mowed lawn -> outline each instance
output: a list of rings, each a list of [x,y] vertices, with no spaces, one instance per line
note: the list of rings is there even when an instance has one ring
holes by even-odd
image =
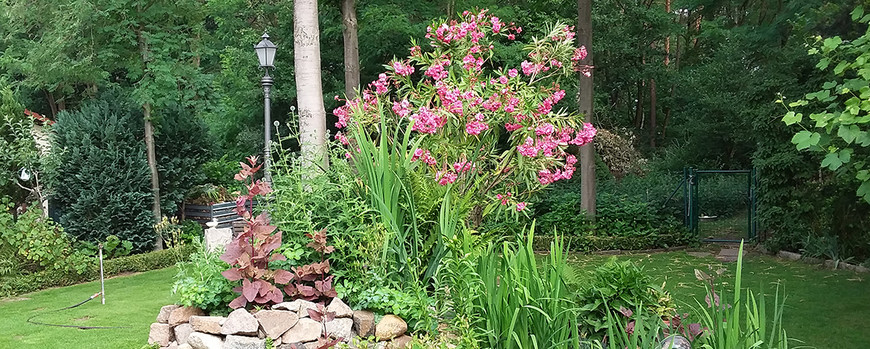
[[[0,348],[65,348],[113,349],[128,348],[139,349],[146,343],[150,324],[154,321],[161,306],[175,302],[170,291],[176,270],[175,267],[107,279],[105,285],[107,297],[105,306],[97,298],[79,307],[58,312],[51,311],[81,302],[100,290],[99,281],[67,287],[52,289],[0,300]],[[35,325],[26,322],[33,314],[43,314],[34,319],[39,322],[87,326],[124,326],[126,328],[85,330]]]
[[[765,255],[749,254],[744,261],[743,285],[752,289],[756,294],[763,289],[770,304],[778,283],[787,296],[784,317],[784,327],[790,337],[802,341],[791,343],[794,348],[802,345],[821,349],[852,348],[870,348],[870,274],[863,274],[850,271],[835,271],[799,262],[787,261]],[[647,272],[659,283],[665,282],[667,290],[671,292],[681,312],[691,312],[691,306],[698,306],[696,300],[704,303],[705,290],[704,284],[696,280],[694,273],[695,268],[707,272],[710,265],[717,269],[722,265],[729,270],[720,280],[732,285],[736,263],[721,263],[713,257],[695,257],[681,251],[655,254],[623,255],[614,257],[620,260],[630,259]],[[610,256],[571,255],[570,260],[578,284],[582,285],[584,279],[596,264],[605,262]]]
[[[98,282],[42,291],[0,301],[0,348],[128,348],[139,349],[146,343],[149,327],[154,320],[160,307],[174,301],[170,291],[175,267],[138,274],[113,278],[106,281],[107,305],[101,305],[98,298],[77,308],[58,312],[50,311],[80,302],[99,290]],[[778,282],[787,294],[785,318],[785,327],[791,337],[801,340],[803,344],[795,342],[793,346],[803,345],[822,349],[835,348],[870,348],[870,276],[849,271],[833,271],[797,262],[785,261],[762,255],[748,255],[744,264],[744,285],[772,296]],[[703,302],[704,286],[694,278],[694,269],[707,270],[708,266],[725,267],[730,271],[721,279],[731,284],[735,263],[721,263],[711,256],[701,258],[688,255],[685,251],[653,254],[623,255],[612,258],[633,260],[653,277],[658,283],[665,282],[682,312],[691,312],[691,306],[697,306],[696,300]],[[611,256],[570,255],[572,281],[581,286],[593,268],[606,261]],[[26,323],[27,318],[35,314],[44,314],[35,319],[41,322],[90,326],[128,326],[127,328],[87,330],[42,326]]]

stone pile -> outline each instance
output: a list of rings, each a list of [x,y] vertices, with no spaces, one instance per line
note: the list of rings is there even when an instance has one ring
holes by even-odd
[[[251,313],[244,309],[237,309],[226,317],[208,316],[200,309],[175,305],[168,305],[161,308],[155,323],[151,324],[148,341],[149,345],[158,344],[161,348],[182,349],[265,349],[267,337],[271,339],[273,348],[284,349],[303,349],[316,348],[315,344],[325,330],[323,324],[310,318],[308,309],[317,309],[317,303],[300,300],[273,305],[270,310],[261,310]],[[374,313],[367,311],[354,311],[339,298],[334,298],[325,309],[335,314],[335,318],[325,324],[326,334],[331,337],[342,338],[344,342],[353,343],[352,339],[358,337],[365,338],[376,337],[378,341],[376,349],[404,349],[412,339],[406,335],[408,325],[400,317],[393,315],[386,315],[376,324]]]

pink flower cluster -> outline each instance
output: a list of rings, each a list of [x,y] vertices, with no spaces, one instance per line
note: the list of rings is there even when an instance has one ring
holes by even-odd
[[[436,174],[436,179],[441,186],[454,183],[458,178],[458,176],[455,172],[449,171],[437,171]]]
[[[484,62],[484,58],[480,57],[475,58],[472,54],[467,54],[463,59],[463,68],[469,71],[480,71]]]
[[[527,61],[522,61],[521,66],[522,70],[525,75],[530,76],[546,70],[546,67],[541,63],[534,63]]]
[[[369,85],[374,87],[377,94],[384,94],[388,91],[389,79],[386,74],[382,73],[379,76],[378,80],[372,82],[372,83]]]
[[[470,122],[466,124],[466,133],[473,135],[478,135],[489,128],[488,124],[483,122],[484,118],[482,113],[478,113],[475,117],[474,121]]]
[[[448,71],[444,68],[450,64],[450,60],[439,60],[441,61],[436,61],[426,70],[425,75],[430,77],[437,81],[446,78],[448,75]]]
[[[343,133],[339,131],[335,135],[335,139],[339,141],[341,144],[346,146],[350,145],[349,140]]]
[[[416,69],[412,66],[414,65],[406,64],[401,61],[397,61],[393,62],[392,66],[396,74],[402,76],[408,76],[412,74],[415,70]]]
[[[411,158],[411,161],[416,161],[420,160],[428,165],[432,166],[437,165],[437,161],[431,155],[430,151],[418,148],[415,151]]]
[[[463,173],[471,170],[477,167],[472,164],[472,163],[468,161],[462,160],[463,161],[456,162],[453,164],[453,168],[456,173]]]
[[[504,195],[500,194],[497,194],[496,197],[501,203],[501,205],[507,205],[513,193],[509,192]]]
[[[410,110],[411,105],[409,101],[407,99],[403,99],[401,102],[397,101],[394,102],[392,108],[393,112],[400,116],[400,117],[404,117],[408,116],[411,112],[411,108]]]
[[[565,161],[565,165],[563,169],[554,169],[556,170],[545,169],[538,172],[538,181],[543,185],[547,185],[559,180],[566,179],[564,180],[571,179],[575,170],[574,164],[577,162],[576,157],[573,155],[567,154]]]
[[[417,132],[433,134],[440,128],[445,125],[447,120],[442,116],[439,115],[425,106],[419,109],[418,113],[411,115],[410,119],[414,121],[412,128],[412,130]]]
[[[537,111],[540,115],[544,115],[549,114],[552,110],[553,105],[557,104],[565,95],[565,90],[557,90],[553,95],[549,96],[542,101],[542,103],[538,106]]]

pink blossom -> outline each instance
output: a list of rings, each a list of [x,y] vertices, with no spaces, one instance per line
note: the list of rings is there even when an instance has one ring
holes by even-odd
[[[527,137],[524,143],[517,146],[517,151],[521,154],[527,157],[535,157],[538,155],[539,151],[538,147],[534,145],[534,141],[531,137]]]
[[[583,123],[583,129],[575,133],[575,138],[568,143],[580,146],[590,143],[597,133],[597,131],[592,124],[588,123]]]
[[[508,77],[504,76],[500,76],[498,81],[502,84],[508,84]]]
[[[552,183],[556,180],[554,175],[549,169],[545,169],[538,172],[538,180],[541,185],[547,185]]]
[[[409,64],[407,65],[400,61],[397,61],[392,64],[393,70],[394,68],[395,73],[401,76],[408,76],[412,74],[415,70],[413,66]]]
[[[521,67],[524,74],[528,76],[539,73],[540,72],[549,69],[546,67],[544,67],[544,65],[540,63],[532,63],[528,61],[524,61],[521,63]]]
[[[421,50],[420,46],[414,46],[409,49],[411,57],[412,56],[417,56],[421,55]],[[432,27],[428,28],[431,29],[431,28]]]
[[[522,211],[526,208],[527,204],[526,202],[518,202],[516,205],[516,211],[518,211],[518,212]]]
[[[512,41],[515,40],[515,35],[513,34],[509,34],[508,33],[507,38]]]
[[[498,17],[493,16],[490,20],[492,24],[492,29],[494,33],[499,33],[502,27],[502,23],[500,21]]]
[[[555,128],[552,124],[548,123],[544,123],[536,128],[535,131],[538,136],[545,135],[551,135],[555,130]]]
[[[443,127],[447,120],[426,107],[421,107],[418,113],[412,115],[410,119],[414,121],[412,128],[412,130],[417,132],[434,134],[438,128]]]
[[[428,165],[434,165],[438,163],[431,155],[430,151],[419,148],[415,150],[415,151],[411,158],[412,162],[416,161],[421,160]]]
[[[454,183],[458,177],[459,176],[455,173],[450,171],[437,171],[436,174],[436,180],[437,178],[439,184],[441,185],[445,185]]]
[[[573,62],[577,62],[583,60],[587,57],[588,53],[586,47],[582,46],[576,49],[575,49],[574,53],[571,59]]]
[[[454,171],[457,173],[463,173],[469,171],[475,167],[471,162],[465,161],[458,161],[460,162],[455,162],[453,165]]]
[[[334,124],[338,128],[342,128],[347,127],[347,123],[350,119],[348,103],[346,105],[333,109],[333,114],[337,116],[339,120]]]
[[[523,126],[519,124],[511,123],[505,123],[505,127],[507,131],[511,132],[522,128]]]
[[[489,128],[487,124],[479,121],[473,121],[466,124],[466,132],[469,134],[474,135],[478,135]]]
[[[370,85],[375,87],[375,92],[378,94],[384,94],[388,91],[388,87],[389,79],[386,74],[382,73],[381,73],[378,80],[372,82]]]
[[[518,76],[518,70],[516,69],[509,69],[508,72],[508,76],[512,78]]]
[[[405,117],[409,115],[411,111],[410,108],[410,103],[407,99],[403,99],[401,102],[397,101],[394,102],[392,108],[393,112],[400,116],[401,117]]]
[[[336,139],[342,144],[346,146],[350,144],[349,141],[349,139],[340,131],[335,134],[335,139]]]
[[[442,80],[448,76],[448,72],[443,68],[451,63],[449,60],[443,60],[445,61],[435,62],[426,70],[425,75],[430,77],[437,81],[438,80]]]

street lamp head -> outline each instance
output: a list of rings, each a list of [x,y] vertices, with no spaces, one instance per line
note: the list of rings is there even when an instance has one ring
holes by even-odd
[[[268,39],[269,38],[268,34],[264,33],[260,42],[256,45],[254,47],[258,57],[260,67],[266,69],[274,67],[274,60],[277,46]]]

